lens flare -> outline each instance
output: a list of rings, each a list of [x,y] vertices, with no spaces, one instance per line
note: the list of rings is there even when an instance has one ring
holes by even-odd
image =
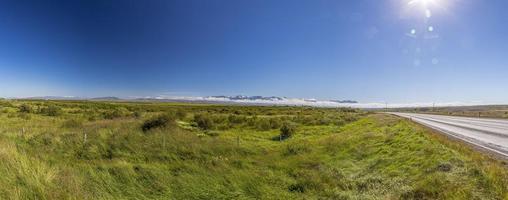
[[[449,5],[453,0],[405,0],[409,6],[410,7],[418,7],[426,12],[427,17],[430,17],[431,13],[429,11],[434,9],[447,10],[447,8]]]
[[[411,5],[415,4],[419,4],[425,7],[432,4],[437,4],[438,1],[436,0],[412,0],[407,4]]]

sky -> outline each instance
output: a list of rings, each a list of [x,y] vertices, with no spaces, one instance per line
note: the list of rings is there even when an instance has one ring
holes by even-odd
[[[326,99],[350,99],[362,102],[387,102],[400,103],[423,102],[477,102],[508,103],[508,60],[508,0],[356,0],[352,1],[328,0],[159,0],[140,1],[136,0],[67,0],[57,1],[1,0],[0,5],[0,97],[58,96],[78,96],[83,97],[116,96],[120,97],[163,96],[254,95]]]

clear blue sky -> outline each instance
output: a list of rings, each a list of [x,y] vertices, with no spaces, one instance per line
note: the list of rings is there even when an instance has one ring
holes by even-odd
[[[502,0],[428,0],[426,7],[423,0],[408,3],[412,0],[356,0],[352,1],[286,0],[152,0],[148,1],[130,0],[35,1],[22,0],[0,1],[0,97],[19,97],[49,95],[72,96],[118,96],[122,97],[154,95],[193,96],[222,95],[268,95],[325,99],[351,99],[366,102],[398,102],[463,101],[508,102],[508,1]]]

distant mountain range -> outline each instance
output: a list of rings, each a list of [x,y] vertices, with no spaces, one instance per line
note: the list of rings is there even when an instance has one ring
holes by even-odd
[[[437,107],[475,106],[482,105],[496,105],[491,103],[473,102],[427,102],[405,103],[393,103],[391,104],[383,102],[361,103],[351,100],[322,100],[312,99],[294,98],[270,96],[271,97],[257,96],[250,96],[238,95],[236,96],[215,96],[199,97],[179,96],[181,97],[167,96],[139,97],[122,98],[116,97],[98,97],[92,98],[68,96],[47,96],[23,98],[6,98],[9,99],[29,99],[52,100],[78,100],[101,101],[126,101],[165,102],[178,102],[201,103],[231,104],[244,105],[280,105],[303,106],[326,107],[342,107],[363,108],[374,109],[397,108]]]
[[[257,96],[247,96],[239,95],[237,96],[211,96],[208,98],[228,99],[226,100],[237,101],[242,101],[246,100],[255,101],[280,101],[295,100],[290,98],[284,97],[279,97],[273,96],[269,97]],[[330,102],[341,103],[349,103],[351,104],[358,103],[357,101],[347,100],[326,100]],[[312,99],[298,99],[308,102],[320,102],[320,100]]]
[[[113,101],[122,100],[121,98],[115,97],[95,97],[97,98],[92,98],[89,100],[100,100],[109,101]]]
[[[87,98],[80,97],[68,96],[39,96],[37,97],[18,98],[21,99],[25,99],[42,100],[87,100]]]
[[[107,101],[113,101],[122,100],[126,100],[128,99],[123,99],[116,97],[98,97],[90,98],[84,97],[66,96],[42,96],[38,97],[33,97],[21,98],[19,99],[24,99],[43,100],[88,100]]]
[[[26,99],[57,100],[80,100],[103,101],[148,101],[171,102],[185,102],[208,103],[240,104],[267,105],[293,105],[316,106],[336,107],[339,106],[347,106],[351,104],[357,104],[357,101],[347,100],[328,100],[306,99],[292,98],[272,96],[267,97],[263,96],[250,96],[239,95],[235,96],[218,96],[196,97],[182,97],[160,96],[151,97],[131,98],[107,97],[98,97],[92,98],[68,96],[49,96],[35,97],[23,98]]]
[[[262,105],[293,105],[330,107],[349,107],[353,104],[357,104],[357,101],[347,100],[328,100],[306,99],[293,98],[272,96],[267,97],[263,96],[250,96],[238,95],[236,96],[218,96],[196,97],[162,97],[164,96],[138,98],[135,100],[152,101],[158,101],[181,102],[204,102],[232,104]]]

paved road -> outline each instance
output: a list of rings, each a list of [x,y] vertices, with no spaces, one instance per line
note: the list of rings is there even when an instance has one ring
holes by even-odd
[[[477,146],[501,155],[508,159],[508,120],[461,117],[437,115],[406,113],[389,113],[391,114],[411,119],[416,122],[429,127]]]

